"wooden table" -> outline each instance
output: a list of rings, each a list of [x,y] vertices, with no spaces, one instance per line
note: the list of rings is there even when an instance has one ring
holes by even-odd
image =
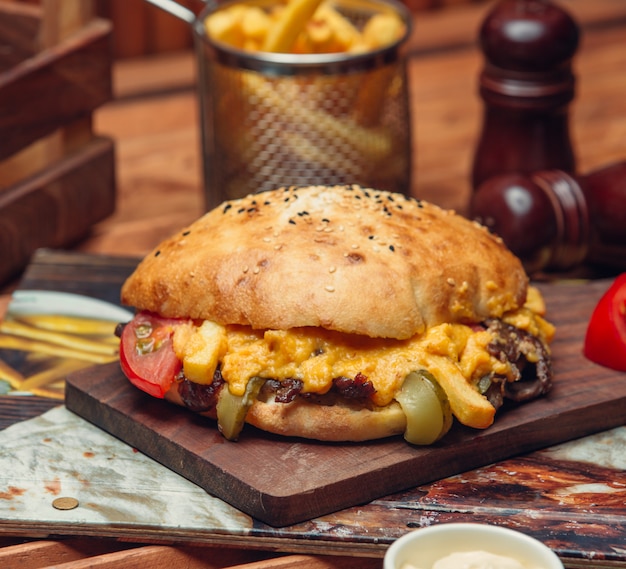
[[[200,215],[203,209],[198,122],[193,54],[182,53],[150,60],[119,62],[114,73],[116,100],[96,111],[94,129],[116,141],[118,190],[117,209],[113,216],[94,227],[91,236],[74,247],[79,252],[136,257],[145,254],[162,239]],[[491,2],[433,12],[416,18],[415,34],[411,41],[409,67],[415,143],[413,194],[464,213],[469,195],[469,170],[481,120],[481,103],[477,94],[477,77],[483,61],[475,45],[476,30]],[[574,65],[578,80],[578,95],[571,109],[572,134],[581,173],[609,163],[626,159],[626,4],[621,0],[561,0],[580,21],[584,37]],[[311,569],[330,567],[380,567],[380,560],[353,560],[291,555],[264,561],[268,554],[224,551],[221,560],[201,560],[194,549],[163,546],[136,547],[80,540],[76,542],[16,544],[17,550],[0,550],[0,565],[5,566],[4,558],[15,562],[19,555],[40,560],[34,566],[83,559],[68,567],[79,567],[87,558],[98,559],[99,567],[127,567],[140,560],[159,559],[162,566],[192,558],[194,567],[219,567],[258,560],[248,567],[299,567]],[[3,305],[17,282],[4,287]],[[114,557],[99,556],[113,550]]]

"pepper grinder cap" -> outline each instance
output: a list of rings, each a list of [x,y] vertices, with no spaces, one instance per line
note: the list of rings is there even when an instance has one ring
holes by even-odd
[[[522,261],[527,271],[533,273],[542,270],[568,270],[580,264],[587,256],[590,238],[590,224],[587,203],[581,187],[573,177],[561,170],[540,171],[527,176],[518,174],[508,174],[493,177],[484,182],[473,195],[470,207],[471,216],[502,238],[505,243]]]
[[[480,30],[480,41],[481,47],[489,63],[501,69],[520,72],[549,72],[570,61],[578,48],[579,38],[579,27],[571,15],[559,6],[547,0],[503,0],[497,4],[484,20]]]

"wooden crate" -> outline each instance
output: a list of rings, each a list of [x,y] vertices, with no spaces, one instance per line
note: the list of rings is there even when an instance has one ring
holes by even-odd
[[[40,5],[0,1],[0,283],[5,283],[25,267],[34,251],[41,247],[60,248],[74,243],[86,235],[92,225],[114,212],[115,202],[114,147],[112,140],[95,135],[90,122],[95,109],[112,98],[111,49],[112,26],[108,21],[94,17],[89,0],[43,0]]]

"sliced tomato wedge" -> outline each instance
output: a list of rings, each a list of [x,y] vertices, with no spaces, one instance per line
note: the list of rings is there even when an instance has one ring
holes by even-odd
[[[121,336],[120,349],[120,363],[123,372],[135,386],[155,397],[162,398],[170,388],[182,366],[182,362],[178,358],[173,350],[172,337],[175,327],[181,324],[184,320],[162,318],[155,314],[148,312],[139,312],[124,328]]]
[[[595,308],[587,328],[584,346],[584,355],[590,360],[600,365],[619,371],[626,371],[626,272],[617,277],[598,303]]]

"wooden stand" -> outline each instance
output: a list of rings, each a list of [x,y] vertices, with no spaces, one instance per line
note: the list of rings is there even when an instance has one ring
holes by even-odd
[[[113,141],[94,135],[90,116],[96,108],[112,98],[110,41],[113,28],[108,21],[93,18],[92,6],[88,0],[42,0],[41,6],[0,1],[0,283],[5,282],[24,268],[37,248],[67,246],[85,236],[92,225],[113,212],[115,204],[114,149]]]

